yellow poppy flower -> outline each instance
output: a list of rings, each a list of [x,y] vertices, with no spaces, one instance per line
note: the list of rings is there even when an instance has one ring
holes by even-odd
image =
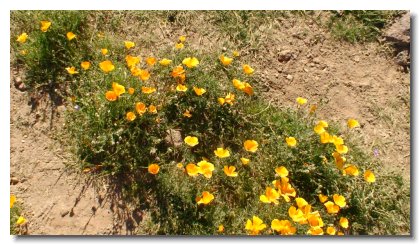
[[[324,203],[324,205],[327,209],[327,212],[330,214],[335,214],[339,212],[340,208],[339,206],[330,201],[328,201]]]
[[[307,220],[310,226],[313,227],[323,227],[324,225],[323,221],[318,211],[310,213],[308,212],[307,216]]]
[[[206,92],[207,91],[203,88],[199,88],[194,86],[193,89],[195,91],[196,95],[200,96]]]
[[[199,142],[197,137],[192,136],[188,136],[184,138],[184,142],[188,145],[192,147],[198,144]]]
[[[340,226],[345,229],[347,229],[349,225],[349,222],[347,218],[343,217],[341,217],[339,221]]]
[[[297,99],[296,97],[296,101],[299,105],[303,105],[307,103],[307,99],[306,98],[298,97]]]
[[[185,42],[186,38],[187,37],[183,35],[179,37],[179,42],[182,42],[180,43]]]
[[[278,167],[275,170],[275,171],[280,177],[284,177],[288,176],[289,171],[288,171],[286,167],[282,166]]]
[[[325,128],[323,128],[325,127],[319,124],[317,124],[314,128],[315,133],[316,133],[320,135],[325,132],[326,132]]]
[[[157,109],[156,106],[152,105],[149,105],[149,109],[148,107],[149,113],[156,114],[157,113]]]
[[[249,75],[253,73],[254,73],[254,69],[249,66],[250,65],[244,64],[243,66],[243,70],[245,74]]]
[[[186,65],[188,68],[192,68],[196,67],[199,63],[198,59],[194,57],[187,57],[189,58],[185,58],[182,62],[182,64]]]
[[[192,115],[189,110],[186,110],[183,114],[184,117],[191,118],[192,116]]]
[[[347,166],[345,169],[344,167],[343,173],[344,175],[348,175],[357,176],[359,175],[359,171],[357,167],[354,165],[351,165]]]
[[[230,156],[230,154],[229,150],[222,148],[217,148],[214,152],[217,157],[221,158],[225,158]]]
[[[132,121],[136,119],[136,115],[132,112],[128,112],[126,115],[126,117],[128,121]]]
[[[218,230],[219,233],[223,233],[225,229],[223,225],[219,225]]]
[[[205,161],[207,160],[203,160],[199,162],[198,161],[197,165],[199,168],[199,173],[203,175],[207,178],[211,178],[212,177],[212,173],[214,170],[215,169],[213,164],[209,162]]]
[[[251,95],[253,94],[253,89],[251,85],[249,84],[250,83],[244,82],[244,87],[242,91],[248,95],[252,96]]]
[[[128,67],[131,68],[140,63],[140,61],[141,61],[139,57],[132,56],[130,55],[126,55],[125,60],[127,64]]]
[[[297,143],[297,140],[293,137],[286,137],[286,139],[285,139],[288,146],[293,147],[295,147]]]
[[[179,49],[183,49],[184,48],[184,44],[182,43],[177,43],[175,46],[175,48],[179,50]]]
[[[25,50],[21,50],[19,53],[22,55],[26,55],[28,52],[26,49]]]
[[[17,225],[19,225],[20,226],[26,223],[26,219],[22,216],[21,216],[17,219],[16,224]]]
[[[145,81],[149,79],[150,77],[150,73],[146,70],[140,69],[139,72],[139,76],[142,81]]]
[[[214,195],[207,191],[203,191],[205,192],[202,192],[202,196],[197,198],[197,204],[202,204],[206,205],[210,203],[210,202],[214,200]]]
[[[48,21],[41,21],[41,31],[43,32],[47,32],[50,27],[52,23]]]
[[[232,54],[235,58],[236,57],[240,56],[239,52],[235,50],[235,51],[232,52]]]
[[[237,89],[242,91],[245,87],[244,82],[241,82],[241,81],[237,79],[233,79],[232,82],[235,88],[237,88]]]
[[[200,168],[194,164],[192,163],[190,163],[186,165],[186,170],[188,175],[191,176],[195,176],[199,174],[199,172]]]
[[[177,66],[172,70],[171,75],[171,76],[175,78],[180,77],[184,75],[185,75],[185,71],[183,67],[181,66]]]
[[[282,220],[274,219],[271,223],[271,228],[282,235],[292,235],[296,233],[296,228],[292,226],[291,222],[288,220]]]
[[[326,132],[321,133],[320,135],[320,139],[321,143],[326,144],[326,143],[330,143],[332,139],[332,137],[329,133],[325,131]]]
[[[347,123],[348,127],[349,128],[351,129],[355,127],[360,127],[360,125],[358,121],[354,119],[349,119]]]
[[[184,167],[182,163],[178,163],[176,166],[177,168],[181,169],[185,168]],[[198,171],[197,172],[198,174]]]
[[[227,57],[222,54],[219,58],[221,62],[224,66],[226,66],[230,65],[233,60],[233,58],[231,58]]]
[[[323,235],[324,233],[322,228],[320,227],[311,227],[307,232],[307,234],[312,235]]]
[[[103,49],[102,47],[101,52],[103,55],[107,55],[108,53],[108,49],[104,48]]]
[[[221,106],[222,105],[225,103],[225,99],[223,98],[218,98],[218,102]]]
[[[340,158],[336,158],[335,161],[336,166],[339,170],[343,170],[344,166],[344,161],[345,163],[346,159],[345,157],[338,157]]]
[[[346,205],[346,201],[344,196],[336,194],[334,194],[333,197],[334,203],[340,207],[341,208],[345,207]]]
[[[149,58],[146,58],[145,62],[146,60],[146,62],[149,66],[153,66],[157,61],[156,58],[152,57],[147,57]]]
[[[128,49],[129,49],[135,46],[135,43],[131,41],[124,41],[125,48]]]
[[[102,71],[106,73],[113,71],[115,68],[115,67],[111,61],[110,60],[106,60],[102,62],[99,65]]]
[[[375,182],[376,179],[374,173],[372,171],[368,170],[366,170],[364,174],[364,177],[365,181],[369,182],[370,183]]]
[[[339,232],[338,230],[337,235],[341,236],[345,234],[344,233],[340,231]]]
[[[113,91],[107,91],[105,95],[106,99],[109,101],[116,101],[118,97],[116,93]]]
[[[160,59],[159,64],[163,66],[167,66],[172,63],[172,60],[170,60],[165,58],[161,60]]]
[[[131,74],[136,77],[139,77],[140,75],[141,69],[137,68],[139,67],[133,66],[128,68],[130,68],[130,70]]]
[[[246,140],[243,145],[244,145],[244,149],[249,152],[253,152],[253,153],[257,151],[259,145],[258,145],[257,141],[253,140]]]
[[[71,66],[73,67],[69,67],[65,68],[67,72],[71,75],[80,73],[78,72],[77,72],[75,67]]]
[[[17,41],[21,43],[25,43],[26,42],[28,37],[27,33],[22,33],[21,36],[20,34],[16,40]]]
[[[235,99],[235,95],[231,93],[228,93],[225,98],[224,101],[224,103],[226,103],[230,105],[233,105],[233,103]]]
[[[290,206],[290,208],[288,210],[289,217],[292,218],[293,221],[299,223],[304,223],[306,220],[306,218],[302,210],[298,209],[294,206]]]
[[[328,200],[328,196],[321,194],[318,195],[318,196],[321,203],[323,203],[327,201]]]
[[[158,164],[153,164],[155,163],[151,164],[148,166],[148,172],[154,175],[155,175],[159,172],[160,168]]]
[[[90,67],[91,63],[88,61],[83,61],[82,63],[81,61],[81,66],[84,70],[88,70]]]
[[[314,114],[317,109],[317,105],[311,105],[309,112],[310,114]]]
[[[316,125],[319,125],[325,128],[327,128],[329,126],[327,121],[323,120],[318,121],[318,124]]]
[[[113,82],[112,85],[113,90],[116,94],[118,97],[122,94],[125,93],[125,87],[115,82]]]
[[[15,202],[16,202],[16,196],[14,195],[10,195],[10,208],[12,208],[13,207]]]
[[[264,224],[262,220],[258,217],[254,215],[252,221],[248,219],[245,226],[245,229],[249,231],[247,232],[252,235],[257,235],[263,230],[266,228],[266,224]]]
[[[224,170],[223,168],[225,174],[230,177],[236,177],[238,176],[238,172],[235,172],[236,168],[235,166],[224,166]]]
[[[150,94],[156,91],[156,88],[150,87],[148,87],[142,86],[141,91],[142,89],[142,93],[149,94]]]
[[[76,35],[72,32],[67,32],[67,34],[66,35],[68,40],[70,41],[74,39],[75,37],[76,39]]]
[[[128,89],[128,93],[131,95],[133,95],[135,91],[135,89],[131,87]]]
[[[326,233],[329,235],[335,235],[336,234],[336,230],[333,226],[329,226],[328,228],[327,226]]]
[[[348,147],[346,145],[342,144],[340,145],[336,145],[336,151],[341,154],[346,154],[348,151]]]
[[[335,135],[331,136],[333,137],[332,143],[336,146],[339,145],[343,145],[344,143],[344,142],[343,138],[339,137]]]
[[[260,201],[264,203],[274,203],[275,205],[279,204],[278,198],[279,200],[280,195],[276,190],[270,187],[267,187],[265,193],[265,195],[260,195]]]
[[[240,160],[241,161],[243,165],[247,165],[250,161],[250,159],[241,157]]]
[[[135,106],[137,113],[141,115],[145,113],[147,110],[147,108],[145,104],[141,102],[137,102]]]
[[[298,208],[300,208],[300,209],[309,204],[307,202],[304,198],[302,198],[299,197],[295,199],[296,205],[297,203]]]

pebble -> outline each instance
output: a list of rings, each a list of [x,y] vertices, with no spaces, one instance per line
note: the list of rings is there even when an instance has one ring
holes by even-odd
[[[10,180],[10,183],[13,185],[15,185],[19,183],[19,181],[16,177],[12,177]]]
[[[60,213],[61,217],[63,217],[67,215],[68,213],[69,215],[69,211],[67,210],[62,211]]]
[[[288,74],[286,78],[289,80],[293,80],[293,76],[289,74],[289,76]]]
[[[21,91],[25,91],[26,89],[26,85],[24,83],[20,83],[18,87],[19,90]]]
[[[21,143],[25,143],[25,140],[21,140]]]

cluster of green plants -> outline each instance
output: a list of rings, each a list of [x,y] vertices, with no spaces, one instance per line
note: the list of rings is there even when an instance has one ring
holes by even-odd
[[[24,234],[27,231],[26,226],[26,220],[22,215],[22,209],[20,203],[16,203],[17,199],[15,195],[11,195],[10,198],[10,235]]]
[[[375,41],[382,34],[382,30],[397,17],[401,15],[404,11],[390,11],[368,10],[347,10],[345,11],[333,11],[329,21],[328,26],[332,34],[339,39],[354,43],[357,42],[364,42]]]
[[[123,189],[121,198],[150,211],[153,225],[147,228],[149,234],[282,234],[286,235],[299,234],[400,234],[409,230],[410,213],[406,206],[410,197],[408,188],[398,177],[384,172],[379,162],[363,151],[359,141],[352,140],[352,135],[364,133],[354,118],[348,121],[349,127],[344,130],[323,118],[318,118],[315,103],[298,97],[295,109],[279,109],[264,101],[259,92],[259,71],[252,67],[252,62],[235,50],[211,51],[189,47],[188,36],[181,36],[169,46],[151,51],[142,46],[144,36],[128,39],[84,26],[82,19],[85,13],[64,12],[60,22],[53,18],[57,14],[48,12],[38,21],[44,21],[40,28],[32,28],[25,39],[22,30],[18,33],[20,41],[12,40],[15,53],[23,56],[19,59],[26,66],[30,88],[37,89],[33,72],[45,77],[61,78],[65,84],[62,88],[68,106],[64,136],[73,149],[80,172],[94,176],[106,176],[119,182]],[[48,62],[54,69],[37,70],[37,62]],[[57,39],[56,45],[39,45]],[[47,57],[45,48],[56,55]]]

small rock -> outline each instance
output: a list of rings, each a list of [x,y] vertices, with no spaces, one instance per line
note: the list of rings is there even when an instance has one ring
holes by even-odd
[[[69,215],[69,211],[67,210],[62,211],[60,213],[61,217],[63,217],[67,215],[68,213]]]
[[[396,63],[402,66],[409,66],[410,64],[410,55],[408,51],[406,50],[402,50],[404,51],[399,52],[396,57]]]
[[[25,91],[26,89],[26,85],[23,83],[21,83],[18,85],[18,89],[21,91]]]
[[[19,181],[16,177],[12,177],[10,180],[10,183],[13,185],[15,185],[19,183]]]
[[[21,140],[21,143],[25,143],[25,140]]]
[[[62,112],[66,111],[66,107],[63,105],[61,105],[57,107],[57,111],[60,113],[64,113]]]
[[[292,51],[288,50],[284,50],[279,53],[278,60],[281,62],[286,62],[293,58],[294,57],[294,53]]]
[[[395,46],[401,49],[409,49],[410,43],[410,13],[408,12],[399,19],[384,32],[385,39],[390,42],[394,44],[394,46]]]
[[[356,56],[352,59],[356,62],[360,62],[360,57],[358,56]]]
[[[15,82],[15,86],[19,86],[22,82],[22,79],[20,77],[16,77],[14,81]]]
[[[25,135],[22,137],[26,138],[29,136]]]
[[[289,74],[289,76],[288,74],[286,78],[291,81],[292,79],[293,81],[293,76]]]

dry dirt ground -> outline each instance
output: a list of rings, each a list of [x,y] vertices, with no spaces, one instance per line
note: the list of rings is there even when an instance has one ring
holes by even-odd
[[[242,54],[253,60],[258,74],[263,78],[262,90],[265,97],[279,107],[295,107],[295,99],[299,96],[308,98],[310,104],[318,103],[318,118],[338,122],[344,130],[347,118],[356,118],[361,124],[360,139],[368,152],[378,151],[377,157],[382,163],[385,171],[395,171],[402,174],[408,182],[410,176],[410,72],[404,72],[384,50],[379,43],[359,44],[351,44],[334,40],[329,32],[310,19],[292,18],[269,23],[266,30],[262,29],[259,37],[261,44],[259,52]],[[65,166],[73,159],[54,138],[56,130],[63,124],[63,115],[66,107],[60,107],[59,112],[53,119],[53,129],[50,129],[50,107],[46,101],[42,102],[36,111],[32,111],[27,94],[16,89],[13,85],[15,78],[20,76],[20,72],[11,69],[12,74],[10,83],[11,103],[11,149],[11,190],[22,202],[24,214],[29,219],[28,234],[129,234],[137,222],[128,222],[133,216],[118,198],[109,197],[105,194],[107,186],[95,186],[88,180],[86,175],[78,173]],[[222,37],[213,27],[206,25],[204,20],[197,20],[197,25],[188,29],[163,26],[153,32],[156,38],[168,43],[182,34],[187,34],[191,45],[198,47],[206,42],[211,50],[211,44],[216,46],[222,44]],[[133,25],[126,32],[136,29],[141,31],[141,27]]]

